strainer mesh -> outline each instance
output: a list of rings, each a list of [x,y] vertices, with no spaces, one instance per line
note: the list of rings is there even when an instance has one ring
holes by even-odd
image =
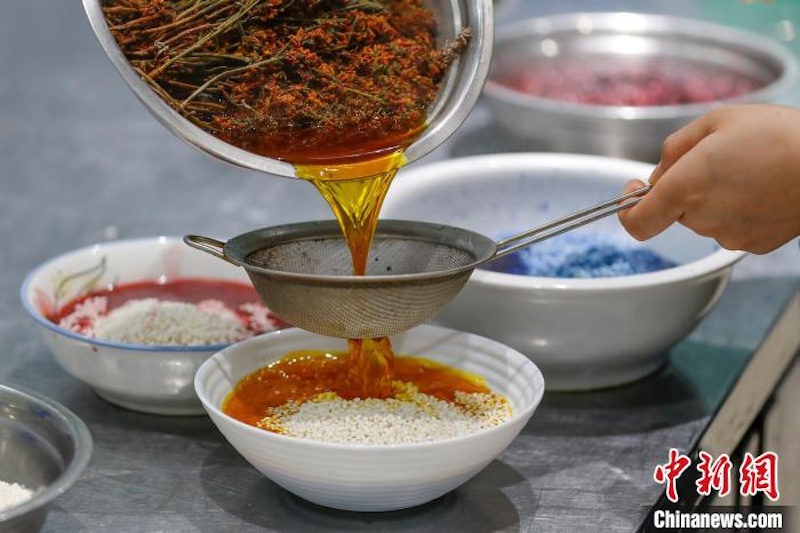
[[[477,259],[475,253],[450,243],[442,243],[398,236],[377,237],[371,247],[367,265],[367,275],[373,276],[430,273],[448,271],[461,268],[472,263]],[[247,256],[246,263],[256,267],[276,271],[310,275],[337,276],[352,275],[352,262],[350,252],[342,238],[311,238],[294,241],[282,242],[256,251]]]
[[[370,338],[400,333],[431,318],[458,293],[477,263],[484,261],[494,253],[494,242],[485,237],[465,230],[434,224],[395,221],[382,223],[373,240],[367,266],[367,276],[353,276],[350,251],[338,228],[312,223],[284,227],[243,238],[240,244],[242,262],[264,303],[276,314],[291,324],[322,335],[347,338]]]

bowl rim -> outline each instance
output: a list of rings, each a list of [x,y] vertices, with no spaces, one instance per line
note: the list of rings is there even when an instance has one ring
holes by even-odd
[[[540,405],[546,386],[542,372],[534,362],[514,348],[484,336],[431,324],[423,324],[405,332],[413,334],[413,330],[425,330],[433,332],[454,333],[459,337],[475,338],[496,348],[510,351],[523,365],[532,367],[535,382],[530,385],[536,391],[532,402],[522,410],[517,412],[512,411],[512,416],[497,426],[486,428],[464,435],[424,442],[391,444],[341,443],[317,440],[275,433],[241,422],[222,411],[221,407],[212,402],[203,384],[204,377],[220,367],[218,362],[247,348],[252,344],[268,344],[278,337],[285,336],[300,338],[305,337],[323,338],[323,336],[294,327],[274,331],[244,340],[214,354],[202,363],[195,374],[194,383],[195,391],[203,406],[214,421],[221,419],[230,424],[238,430],[243,431],[250,437],[263,438],[297,446],[344,452],[357,449],[361,453],[395,453],[447,446],[459,443],[468,444],[476,440],[490,438],[494,434],[504,432],[510,424],[528,419]],[[250,371],[253,372],[278,358],[264,359],[264,364]],[[330,338],[332,343],[343,339]]]
[[[590,278],[561,278],[519,275],[476,269],[468,282],[474,285],[521,289],[593,292],[604,292],[610,290],[634,290],[652,287],[661,287],[716,276],[721,272],[729,269],[748,254],[742,251],[732,251],[721,248],[699,259],[673,267],[646,273],[621,276]]]
[[[704,19],[660,14],[639,13],[626,11],[610,12],[596,12],[588,11],[527,18],[504,24],[496,29],[495,44],[496,55],[501,53],[504,45],[513,40],[532,35],[546,36],[550,32],[577,31],[581,20],[590,19],[594,25],[606,29],[624,27],[626,33],[642,34],[642,30],[636,30],[633,21],[648,21],[651,26],[650,30],[670,31],[682,36],[708,38],[713,34],[714,40],[725,43],[735,42],[741,46],[770,56],[780,65],[781,71],[775,80],[751,92],[735,97],[712,101],[678,105],[648,106],[621,106],[577,103],[537,96],[515,90],[495,80],[490,69],[483,91],[490,100],[494,99],[522,107],[547,108],[553,112],[559,112],[567,115],[629,120],[688,119],[720,105],[758,101],[763,101],[765,93],[777,93],[785,90],[796,82],[800,73],[800,66],[796,57],[778,41],[756,32]],[[538,31],[536,27],[548,27],[548,32]]]
[[[23,387],[0,384],[0,390],[19,396],[23,400],[48,409],[51,413],[55,414],[69,431],[74,445],[73,457],[64,470],[55,480],[40,491],[34,491],[32,497],[23,503],[12,507],[5,511],[0,511],[0,524],[45,506],[72,487],[83,474],[92,459],[94,447],[94,442],[91,434],[84,421],[73,412],[58,401]]]
[[[202,345],[158,345],[126,343],[89,337],[62,327],[43,316],[29,297],[34,278],[44,270],[63,260],[79,255],[94,253],[106,248],[123,248],[131,246],[157,244],[158,246],[174,244],[184,244],[182,237],[163,235],[157,236],[115,240],[104,242],[98,242],[59,254],[37,265],[25,276],[19,292],[22,305],[26,312],[41,326],[57,334],[75,341],[87,343],[96,346],[131,351],[156,354],[165,352],[182,353],[199,353],[216,352],[230,345],[232,343],[221,343]]]
[[[569,278],[534,276],[497,272],[475,268],[466,285],[475,285],[517,289],[599,291],[628,289],[634,290],[646,287],[662,286],[715,275],[721,271],[730,268],[737,262],[747,256],[748,252],[736,250],[728,250],[721,247],[713,252],[693,261],[653,272],[621,276],[596,278]],[[409,169],[399,177],[399,181],[410,178],[421,184],[432,181],[434,175],[440,180],[451,179],[458,168],[468,168],[472,174],[506,168],[519,170],[548,168],[566,169],[577,171],[613,165],[616,170],[630,171],[631,175],[649,175],[656,165],[634,160],[600,155],[542,152],[515,152],[484,154],[441,160]],[[395,188],[395,197],[387,197],[384,208],[389,208],[397,197]]]

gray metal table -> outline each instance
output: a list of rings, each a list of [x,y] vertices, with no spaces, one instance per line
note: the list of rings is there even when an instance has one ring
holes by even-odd
[[[5,1],[0,6],[0,232],[4,246],[0,279],[0,382],[27,387],[58,399],[86,421],[95,439],[95,454],[87,474],[54,506],[43,529],[48,532],[384,531],[411,532],[440,531],[635,531],[663,490],[651,480],[654,466],[665,460],[667,448],[691,449],[797,284],[800,267],[796,243],[765,258],[749,258],[737,267],[737,277],[716,309],[690,337],[672,352],[670,365],[650,378],[630,386],[594,393],[549,395],[515,443],[482,473],[455,492],[418,509],[378,515],[335,512],[310,505],[282,491],[251,468],[223,440],[208,419],[147,416],[119,409],[105,402],[57,367],[19,303],[18,289],[27,271],[50,256],[108,238],[197,233],[227,237],[258,227],[331,216],[313,187],[299,181],[261,176],[223,164],[183,144],[160,127],[132,97],[95,42],[78,2],[65,0]],[[470,126],[430,158],[503,149],[482,121],[479,108]],[[587,3],[503,0],[499,18],[513,18],[513,13],[582,9]],[[655,10],[658,2],[609,2],[609,8]],[[690,2],[664,2],[672,12],[689,8]]]

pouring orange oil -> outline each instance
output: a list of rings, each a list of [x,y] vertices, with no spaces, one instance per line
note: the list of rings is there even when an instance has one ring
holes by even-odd
[[[457,391],[467,393],[491,393],[483,378],[423,358],[407,356],[395,358],[389,337],[348,339],[348,352],[332,352],[316,350],[301,350],[289,353],[278,361],[254,372],[239,382],[224,403],[224,412],[244,422],[257,425],[266,411],[290,401],[301,403],[322,393],[332,392],[344,399],[389,398],[395,395],[393,381],[411,384],[421,392],[452,403]],[[283,143],[280,150],[270,143],[275,137],[250,137],[246,139],[231,139],[234,143],[251,151],[267,155],[278,153],[294,163],[297,176],[310,182],[327,202],[335,215],[350,251],[353,275],[365,275],[371,242],[375,233],[381,208],[396,173],[406,162],[404,151],[426,127],[423,122],[402,133],[352,141],[334,138],[312,151],[287,152],[288,143]]]
[[[346,138],[334,135],[323,141],[317,140],[313,152],[302,148],[293,150],[289,141],[278,135],[265,136],[254,134],[226,139],[231,143],[252,152],[292,161],[298,177],[306,180],[314,186],[330,206],[346,240],[352,259],[352,271],[354,275],[365,275],[370,246],[375,232],[381,207],[396,173],[405,163],[404,150],[423,131],[425,116],[420,114],[422,124],[414,124],[404,131],[367,138],[356,134]],[[338,389],[342,397],[385,398],[392,395],[394,357],[390,341],[387,337],[348,340],[347,370],[342,373],[343,384]]]
[[[381,155],[338,164],[308,164],[296,165],[298,176],[310,181],[329,204],[341,228],[351,253],[354,275],[365,275],[370,245],[375,232],[381,207],[396,173],[405,161],[402,148],[397,147]],[[349,363],[345,377],[347,396],[366,398],[383,398],[391,396],[394,365],[394,356],[388,337],[370,339],[348,339]]]

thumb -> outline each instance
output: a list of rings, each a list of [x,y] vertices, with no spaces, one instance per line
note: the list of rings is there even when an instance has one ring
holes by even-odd
[[[619,218],[622,225],[631,236],[640,241],[649,239],[659,234],[683,216],[683,206],[679,200],[680,188],[676,186],[675,180],[664,179],[659,181],[636,205],[619,213]],[[641,182],[637,180],[626,186],[626,190],[630,187],[642,186]]]

